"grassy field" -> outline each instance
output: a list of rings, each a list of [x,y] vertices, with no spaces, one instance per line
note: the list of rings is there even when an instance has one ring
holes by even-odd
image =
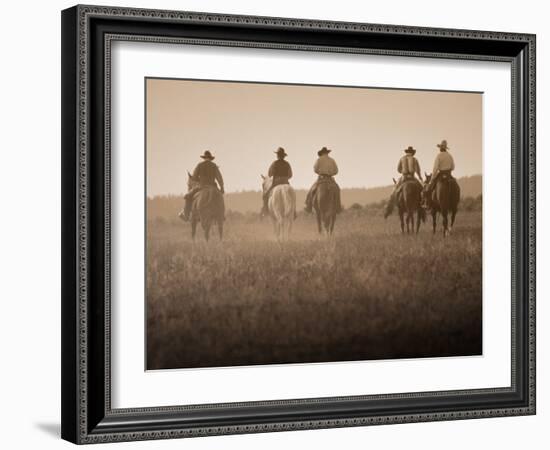
[[[401,235],[397,217],[393,216],[386,221],[378,214],[347,210],[338,218],[335,235],[331,240],[319,239],[313,218],[301,215],[295,224],[292,241],[281,246],[274,241],[271,225],[252,216],[228,217],[224,242],[218,242],[217,236],[208,244],[201,238],[195,243],[191,242],[189,224],[168,220],[148,221],[147,237],[147,369],[403,358],[481,354],[482,316],[482,250],[481,211],[459,212],[453,234],[445,240],[440,233],[434,236],[424,224],[419,235]]]

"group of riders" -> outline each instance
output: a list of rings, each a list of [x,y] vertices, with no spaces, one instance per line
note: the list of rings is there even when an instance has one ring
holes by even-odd
[[[424,199],[431,198],[431,193],[439,178],[446,175],[452,177],[452,172],[455,168],[453,157],[449,152],[448,141],[444,140],[438,145],[439,151],[435,159],[431,178],[424,189],[423,181],[419,162],[415,156],[416,150],[411,145],[404,150],[405,154],[399,159],[397,171],[401,176],[395,185],[386,208],[385,218],[391,213],[403,186],[407,182],[417,182],[425,191]],[[216,187],[223,195],[224,191],[224,183],[219,167],[212,161],[216,158],[207,150],[200,156],[203,160],[196,167],[191,177],[197,183],[185,196],[185,207],[180,216],[183,220],[189,220],[192,207],[193,199],[200,190],[206,187]],[[334,178],[338,173],[338,167],[335,160],[329,156],[330,149],[324,147],[317,152],[318,158],[315,163],[313,169],[318,178],[309,190],[306,199],[305,211],[311,214],[316,191],[320,183],[331,183],[337,190],[337,212],[341,212],[340,189]],[[277,158],[269,167],[268,176],[272,178],[272,183],[270,188],[263,193],[263,200],[262,215],[268,215],[268,199],[273,188],[279,185],[288,184],[293,175],[292,167],[285,158],[288,156],[284,148],[280,147],[275,151]]]
[[[431,176],[426,181],[426,186],[424,187],[424,182],[421,171],[419,162],[415,156],[416,150],[412,146],[408,146],[404,151],[405,155],[401,157],[398,163],[397,170],[401,175],[394,188],[384,214],[385,219],[390,215],[403,186],[407,182],[417,182],[424,193],[423,198],[424,206],[429,207],[433,189],[439,179],[445,176],[452,178],[452,172],[455,168],[454,160],[451,154],[446,140],[442,140],[441,143],[436,145],[439,151],[435,158]]]

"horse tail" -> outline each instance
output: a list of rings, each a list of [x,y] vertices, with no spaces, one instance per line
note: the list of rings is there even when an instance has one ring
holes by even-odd
[[[418,213],[422,222],[425,223],[426,219],[426,210],[420,205],[418,209]]]
[[[458,205],[460,201],[460,187],[456,179],[450,177],[446,179],[439,180],[436,187],[436,194],[437,200],[439,204],[439,208],[443,211],[457,211]]]
[[[451,187],[451,180],[442,178],[437,181],[437,184],[435,189],[437,201],[439,208],[443,213],[449,210],[451,197],[450,195]]]
[[[421,221],[425,223],[426,217],[426,212],[422,205],[422,192],[423,188],[419,183],[413,182],[407,182],[403,187],[400,194],[400,199],[398,200],[402,202],[402,210],[408,214],[417,213]]]
[[[198,213],[201,219],[218,220],[223,220],[225,213],[225,207],[223,195],[221,193],[217,188],[208,186],[200,190],[196,200]]]
[[[294,214],[296,210],[296,197],[294,189],[289,185],[282,185],[275,187],[271,195],[270,204],[270,210],[276,220],[282,220],[288,217],[294,218]]]
[[[284,211],[283,213],[285,217],[291,217],[293,220],[296,209],[296,195],[294,189],[289,185],[284,185],[283,190],[285,195],[283,195]]]
[[[332,228],[337,214],[338,196],[338,187],[334,184],[329,182],[325,182],[320,185],[317,193],[319,196],[319,212],[326,231],[331,234]]]
[[[268,203],[269,212],[272,217],[275,229],[276,236],[279,241],[286,241],[289,237],[292,227],[296,206],[295,193],[290,185],[278,185],[272,191]]]
[[[421,202],[421,187],[415,182],[406,182],[403,186],[401,193],[401,199],[403,203],[405,210],[410,211],[414,210],[418,208]]]
[[[456,212],[458,208],[458,205],[460,201],[460,196],[461,192],[460,187],[457,181],[453,179],[452,187],[450,190],[451,202],[450,200],[451,208],[452,210]]]

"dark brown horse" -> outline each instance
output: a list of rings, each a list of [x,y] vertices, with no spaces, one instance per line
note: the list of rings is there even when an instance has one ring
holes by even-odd
[[[408,233],[414,232],[419,233],[420,223],[425,221],[425,212],[422,206],[422,187],[420,183],[415,180],[405,180],[396,199],[400,220],[401,230],[404,234],[406,225],[407,234]],[[415,217],[416,219],[416,231],[415,228]],[[396,184],[396,180],[394,179],[394,184]]]
[[[435,186],[432,190],[431,195],[428,195],[427,188],[431,180],[432,175],[425,174],[426,178],[426,183],[424,191],[428,208],[431,210],[433,225],[433,232],[435,235],[437,223],[437,214],[440,213],[443,221],[443,235],[446,236],[450,233],[454,224],[460,198],[460,188],[455,178],[447,173],[440,173]],[[450,226],[449,223],[449,213],[450,215]]]
[[[225,210],[223,194],[214,186],[203,186],[199,192],[193,198],[190,218],[192,238],[195,239],[197,225],[200,221],[206,241],[208,241],[210,236],[210,229],[213,223],[217,224],[220,241],[223,237],[223,228],[224,224]],[[188,172],[188,192],[197,187],[200,184]]]
[[[328,178],[325,180],[320,180],[315,192],[313,199],[313,209],[315,210],[319,233],[323,234],[323,227],[328,236],[332,235],[338,211],[339,199],[339,189],[333,179]]]

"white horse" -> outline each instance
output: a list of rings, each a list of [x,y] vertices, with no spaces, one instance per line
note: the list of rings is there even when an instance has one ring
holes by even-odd
[[[296,195],[294,189],[288,184],[282,184],[274,187],[270,192],[268,202],[268,210],[273,224],[276,237],[279,242],[288,241],[296,213]],[[273,178],[262,175],[262,187],[264,195],[270,189],[273,183]]]

